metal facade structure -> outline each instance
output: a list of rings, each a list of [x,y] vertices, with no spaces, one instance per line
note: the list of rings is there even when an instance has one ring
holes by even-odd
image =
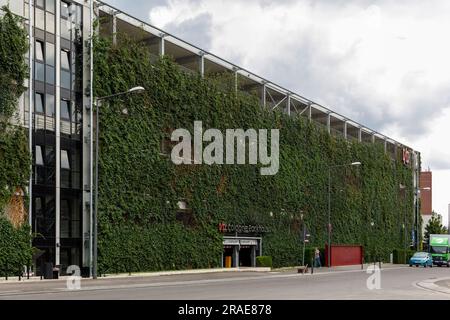
[[[145,44],[155,59],[162,55],[169,55],[185,72],[198,72],[203,76],[225,73],[234,77],[235,89],[257,97],[262,107],[304,117],[314,123],[325,128],[330,134],[361,143],[379,143],[394,160],[402,157],[415,171],[413,184],[416,190],[415,215],[417,219],[419,205],[417,200],[420,166],[420,153],[401,143],[279,85],[147,23],[131,16],[101,1],[90,0],[0,0],[0,5],[9,4],[12,12],[25,18],[25,24],[29,34],[30,54],[27,58],[29,63],[31,77],[27,84],[27,91],[20,99],[18,112],[21,124],[29,129],[30,143],[34,161],[31,169],[29,190],[30,194],[29,220],[34,232],[43,232],[45,236],[36,240],[33,244],[45,252],[39,259],[52,262],[63,267],[72,264],[78,264],[88,269],[92,268],[93,192],[94,188],[93,171],[94,158],[93,133],[94,128],[92,79],[93,75],[91,34],[98,31],[103,36],[110,36],[115,43],[117,33],[124,33]],[[91,22],[100,17],[99,30],[94,30]],[[405,152],[409,155],[406,161],[404,156]]]

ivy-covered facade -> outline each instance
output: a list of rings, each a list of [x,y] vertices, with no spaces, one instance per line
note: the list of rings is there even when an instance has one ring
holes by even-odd
[[[33,75],[18,105],[19,122],[28,130],[33,158],[29,221],[35,235],[33,245],[44,252],[34,263],[54,262],[63,271],[71,263],[92,271],[93,260],[95,199],[95,98],[122,92],[136,86],[146,87],[145,93],[125,95],[101,101],[99,121],[98,272],[141,271],[255,265],[257,255],[271,256],[274,266],[297,265],[302,259],[301,235],[305,227],[311,236],[309,246],[324,248],[331,231],[331,243],[364,245],[366,258],[377,257],[386,258],[394,249],[409,248],[413,235],[418,242],[419,220],[417,194],[420,154],[404,145],[213,55],[207,53],[98,1],[92,7],[90,2],[49,0],[35,3],[32,40]],[[280,168],[275,176],[261,176],[260,165],[175,165],[170,159],[172,130],[183,127],[193,133],[194,121],[202,121],[204,129],[280,129]],[[16,13],[26,17],[28,1],[16,1]],[[344,166],[329,170],[329,166],[348,164],[359,161],[361,166]],[[330,191],[330,221],[328,221],[328,191]],[[93,43],[89,42],[91,27],[95,34]]]

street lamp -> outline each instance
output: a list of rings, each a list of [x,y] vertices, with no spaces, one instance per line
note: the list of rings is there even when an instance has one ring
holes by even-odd
[[[137,93],[145,91],[145,88],[141,86],[136,86],[126,91],[113,94],[107,96],[99,97],[95,99],[96,114],[96,135],[95,170],[95,213],[93,218],[94,222],[94,226],[93,253],[93,261],[91,273],[94,280],[97,278],[97,261],[98,255],[97,240],[98,236],[97,232],[98,218],[98,182],[99,150],[99,113],[100,101],[109,99],[124,95],[133,93]]]
[[[340,167],[351,166],[357,166],[361,165],[361,162],[357,161],[359,162],[353,162],[348,164],[332,165],[328,167],[328,267],[331,267],[331,169]]]

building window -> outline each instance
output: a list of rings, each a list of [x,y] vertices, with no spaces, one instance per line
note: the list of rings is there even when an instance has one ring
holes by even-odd
[[[42,147],[38,145],[36,145],[35,148],[35,164],[41,166],[45,165],[44,164],[42,151]]]
[[[69,15],[69,4],[65,2],[61,1],[61,18],[63,18],[68,19]]]
[[[47,166],[54,166],[55,159],[55,155],[54,148],[51,146],[45,146],[45,162]]]
[[[54,66],[55,62],[54,45],[54,44],[47,42],[46,43],[46,64],[52,66]]]
[[[61,119],[63,119],[69,121],[70,121],[70,108],[69,101],[63,100],[61,100]]]
[[[53,14],[48,12],[46,14],[46,31],[50,33],[55,33],[55,19]]]
[[[36,93],[35,96],[35,103],[34,105],[35,109],[35,113],[44,113],[44,99],[43,94],[39,93]]]
[[[39,7],[44,8],[44,0],[36,0],[36,6]]]
[[[71,88],[71,81],[70,72],[69,72],[62,70],[61,71],[61,87],[70,90]]]
[[[70,170],[70,164],[68,155],[68,151],[66,150],[61,150],[61,169],[65,169]]]
[[[66,39],[70,39],[70,24],[67,20],[61,19],[61,24],[60,33],[61,37]]]
[[[62,50],[61,51],[61,68],[65,69],[70,71],[70,53],[68,51]]]
[[[35,27],[41,29],[41,30],[45,30],[45,15],[43,10],[36,8],[35,11]]]
[[[55,103],[54,96],[49,94],[46,94],[46,115],[53,118],[55,114]]]
[[[36,57],[34,58],[38,61],[44,61],[44,57],[43,44],[41,41],[37,41],[35,42],[36,46],[35,51]]]
[[[46,66],[46,83],[54,85],[52,84],[54,84],[55,76],[54,71],[54,67],[50,66]]]
[[[35,80],[44,82],[44,64],[37,62],[35,62]]]
[[[55,0],[48,0],[44,1],[46,2],[46,11],[53,13],[55,13]]]

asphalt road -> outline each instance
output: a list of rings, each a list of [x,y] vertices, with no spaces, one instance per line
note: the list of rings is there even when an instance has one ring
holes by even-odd
[[[352,270],[328,272],[324,269],[314,274],[299,274],[292,272],[246,272],[178,275],[151,277],[138,277],[114,279],[110,278],[94,280],[82,279],[80,290],[68,290],[65,281],[57,280],[49,282],[0,283],[0,299],[124,299],[201,300],[216,299],[220,300],[273,299],[381,299],[450,299],[450,294],[420,288],[417,283],[421,281],[432,279],[450,278],[450,268],[429,268],[391,267],[380,270],[380,289],[368,290],[367,281],[371,275],[361,270]]]

